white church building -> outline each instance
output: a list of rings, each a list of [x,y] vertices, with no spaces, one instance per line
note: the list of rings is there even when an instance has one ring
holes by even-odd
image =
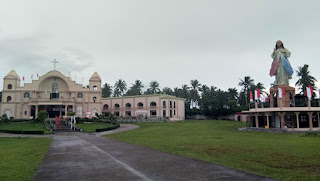
[[[123,117],[130,116],[139,116],[143,115],[152,118],[168,117],[171,120],[185,120],[185,99],[173,96],[160,94],[132,96],[102,98],[101,79],[96,71],[89,80],[89,88],[85,88],[82,84],[79,84],[70,78],[55,70],[49,72],[30,83],[26,83],[22,86],[20,86],[21,79],[13,69],[3,79],[2,99],[0,108],[1,114],[5,114],[16,119],[27,119],[32,117],[36,118],[39,110],[48,110],[49,117],[62,116],[66,116],[68,112],[75,112],[76,117],[93,117],[97,113],[106,115],[110,113]]]

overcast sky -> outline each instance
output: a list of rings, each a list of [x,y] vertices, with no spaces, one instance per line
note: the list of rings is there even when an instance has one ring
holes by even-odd
[[[320,40],[320,1],[280,0],[208,0],[118,0],[114,1],[104,0],[0,0],[0,90],[3,86],[3,77],[13,68],[21,78],[25,76],[27,82],[31,82],[31,74],[37,74],[42,75],[53,69],[52,59],[58,59],[57,70],[68,76],[70,71],[72,79],[76,79],[78,83],[88,84],[88,80],[95,71],[102,77],[102,83],[108,83],[112,85],[120,78],[125,80],[129,86],[138,78],[147,87],[150,81],[157,80],[161,87],[179,87],[183,84],[190,84],[190,80],[197,79],[202,83],[209,86],[213,85],[224,90],[235,87],[239,90],[239,79],[247,75],[254,79],[255,83],[262,82],[268,89],[275,78],[268,75],[272,61],[270,56],[277,40],[282,40],[286,48],[291,51],[292,55],[289,59],[294,70],[307,63],[312,76],[320,80],[319,44]],[[292,87],[297,80],[295,72],[290,83]]]

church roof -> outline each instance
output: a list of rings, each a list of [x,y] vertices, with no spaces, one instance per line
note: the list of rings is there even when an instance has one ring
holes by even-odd
[[[96,80],[101,81],[101,79],[97,72],[93,72],[95,73],[91,76],[89,81],[92,80]]]
[[[20,81],[20,78],[16,72],[14,71],[16,70],[12,70],[4,77],[7,78],[18,78]]]

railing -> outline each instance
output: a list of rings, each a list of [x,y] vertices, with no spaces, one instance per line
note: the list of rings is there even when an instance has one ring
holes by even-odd
[[[51,98],[53,99],[45,98],[30,98],[32,102],[70,102],[74,100],[70,98]]]

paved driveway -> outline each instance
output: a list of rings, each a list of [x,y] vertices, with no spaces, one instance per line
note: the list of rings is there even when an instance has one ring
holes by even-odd
[[[32,178],[33,181],[44,180],[81,180],[85,181],[92,180],[160,180],[166,181],[173,180],[193,181],[198,180],[273,180],[268,178],[263,177],[211,163],[197,160],[177,155],[154,150],[144,147],[122,142],[104,138],[95,135],[83,133],[74,133],[59,133],[54,136],[51,146],[48,152]]]

